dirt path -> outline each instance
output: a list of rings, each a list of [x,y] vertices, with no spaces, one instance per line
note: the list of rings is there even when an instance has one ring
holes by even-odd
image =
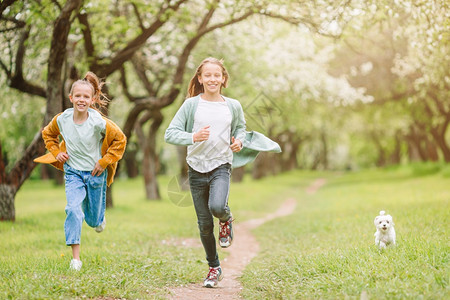
[[[168,299],[193,299],[198,300],[219,299],[240,299],[239,294],[242,288],[238,279],[246,266],[259,252],[259,244],[255,238],[251,233],[251,230],[269,221],[279,217],[286,216],[292,213],[296,207],[296,203],[295,199],[287,199],[276,212],[269,214],[262,218],[254,219],[241,223],[233,224],[235,236],[232,247],[222,250],[230,254],[226,258],[221,260],[221,264],[224,274],[224,279],[220,282],[218,287],[209,289],[202,286],[202,283],[197,283],[171,289]],[[313,193],[326,182],[321,179],[317,179],[307,190],[308,193]],[[196,243],[201,247],[200,240]]]

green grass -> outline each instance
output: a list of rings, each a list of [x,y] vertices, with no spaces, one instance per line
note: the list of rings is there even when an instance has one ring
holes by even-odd
[[[331,175],[326,175],[327,183],[315,195],[309,195],[298,189],[298,206],[295,213],[285,218],[273,221],[258,228],[255,232],[262,247],[261,253],[245,271],[242,280],[245,289],[243,293],[244,299],[360,299],[362,294],[372,299],[449,299],[449,221],[450,186],[446,173],[432,172],[421,172],[419,177],[415,166],[385,171],[380,170]],[[393,216],[397,235],[397,246],[381,251],[374,246],[374,229],[373,220],[380,210],[385,210]]]
[[[193,206],[183,207],[176,206],[169,198],[167,192],[170,177],[160,177],[160,188],[163,199],[159,201],[145,201],[142,178],[131,180],[117,180],[113,186],[114,208],[106,211],[107,227],[100,235],[84,223],[82,231],[81,258],[83,262],[83,269],[79,273],[68,271],[71,254],[70,247],[65,246],[63,226],[65,217],[64,209],[66,204],[64,188],[56,186],[49,182],[27,181],[16,197],[16,223],[4,222],[0,224],[0,299],[96,298],[103,297],[136,299],[150,298],[163,298],[167,293],[167,287],[196,282],[201,282],[207,271],[207,265],[203,249],[167,245],[162,242],[183,238],[192,238],[199,239],[195,214]],[[256,181],[247,179],[242,183],[232,185],[230,204],[236,219],[240,221],[265,215],[268,211],[276,209],[290,194],[293,188],[306,187],[314,175],[305,173],[299,176],[288,175]],[[225,253],[219,252],[220,257],[225,257]]]
[[[270,221],[253,231],[261,245],[261,251],[245,270],[241,279],[244,288],[242,294],[245,299],[359,299],[364,292],[371,299],[440,299],[449,298],[448,240],[450,191],[448,169],[414,165],[409,167],[344,173],[318,173],[298,171],[257,181],[246,178],[243,183],[232,183],[230,205],[237,222],[260,217],[277,209],[283,201],[290,197],[296,198],[298,204],[294,214]],[[167,193],[170,177],[160,177],[160,189],[163,197],[162,201],[145,201],[142,179],[116,181],[113,188],[115,207],[107,211],[107,229],[100,235],[84,224],[82,235],[82,270],[78,273],[67,270],[71,256],[70,247],[65,246],[63,229],[65,200],[64,189],[48,182],[28,181],[16,196],[16,223],[0,222],[0,299],[44,299],[105,298],[150,299],[166,297],[168,287],[201,282],[207,269],[203,249],[167,245],[162,241],[184,238],[199,238],[193,206],[181,207],[174,204],[169,198]],[[373,234],[375,230],[372,220],[381,209],[393,215],[397,233],[397,247],[379,251],[374,245]],[[304,191],[318,177],[327,178],[327,183],[316,194],[310,195]],[[219,257],[224,258],[226,254],[219,250]]]

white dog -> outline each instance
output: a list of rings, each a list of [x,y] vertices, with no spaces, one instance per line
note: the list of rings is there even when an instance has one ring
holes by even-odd
[[[377,230],[374,235],[375,237],[375,243],[380,249],[384,249],[389,244],[395,245],[396,234],[395,234],[393,218],[389,215],[385,215],[385,211],[380,211],[380,215],[376,217],[374,221],[374,225],[376,226]]]

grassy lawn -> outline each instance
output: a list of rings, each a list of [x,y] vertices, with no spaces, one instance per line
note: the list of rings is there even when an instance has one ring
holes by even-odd
[[[260,217],[276,209],[287,197],[295,197],[299,203],[293,215],[271,221],[253,231],[261,243],[261,252],[246,269],[242,278],[244,299],[327,299],[360,298],[362,293],[370,299],[394,299],[411,298],[440,299],[449,298],[448,242],[450,190],[450,172],[418,170],[409,168],[348,173],[315,173],[299,171],[257,181],[247,178],[241,183],[232,183],[230,205],[237,222]],[[64,189],[48,182],[28,181],[16,197],[16,223],[0,223],[0,299],[109,298],[147,299],[162,298],[167,294],[167,287],[201,281],[206,273],[207,267],[202,248],[190,248],[163,242],[198,237],[194,207],[181,207],[174,204],[167,195],[170,178],[160,177],[160,189],[163,197],[162,201],[145,201],[142,179],[117,180],[113,188],[115,207],[107,211],[107,228],[101,235],[84,224],[82,235],[82,269],[79,273],[68,271],[71,254],[70,248],[65,246],[63,229],[65,200]],[[373,219],[382,208],[394,216],[398,247],[380,251],[375,248]],[[327,182],[316,194],[306,194],[305,189],[318,177],[326,178]]]
[[[426,176],[428,168],[418,166],[391,170],[326,175],[327,184],[312,196],[299,189],[297,194],[298,206],[294,214],[282,219],[272,221],[258,228],[255,232],[262,247],[260,254],[245,271],[242,281],[245,288],[243,294],[245,299],[411,299],[449,299],[449,249],[450,177],[444,171]],[[385,210],[393,216],[397,235],[397,247],[380,251],[374,245],[374,227],[373,220],[380,210]]]
[[[207,272],[207,265],[203,249],[178,246],[166,241],[178,241],[183,238],[192,238],[199,239],[195,214],[193,206],[181,207],[174,204],[167,195],[170,178],[160,177],[160,188],[163,199],[159,201],[145,201],[142,178],[131,180],[117,180],[113,186],[114,208],[106,211],[107,227],[100,235],[85,224],[83,225],[81,246],[83,266],[81,272],[77,273],[68,270],[71,254],[70,247],[65,246],[63,226],[65,217],[64,208],[66,203],[64,189],[49,182],[28,181],[16,196],[16,223],[0,222],[0,299],[96,298],[103,297],[136,299],[149,298],[163,298],[167,293],[167,287],[201,281]],[[263,216],[269,211],[276,209],[294,190],[306,187],[315,175],[298,173],[256,181],[246,179],[243,183],[233,184],[230,199],[230,206],[236,219],[240,221]],[[225,253],[218,253],[223,258]]]

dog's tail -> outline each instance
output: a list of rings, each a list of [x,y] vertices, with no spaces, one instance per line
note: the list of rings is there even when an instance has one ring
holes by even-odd
[[[380,216],[381,216],[385,215],[385,211],[383,210],[381,211],[380,212]]]

